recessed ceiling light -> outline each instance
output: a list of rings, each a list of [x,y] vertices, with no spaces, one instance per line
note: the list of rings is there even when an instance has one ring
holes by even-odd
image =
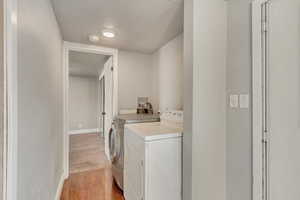
[[[98,42],[100,40],[99,36],[95,35],[89,35],[89,40],[92,42]]]
[[[115,33],[111,30],[103,30],[102,33],[103,36],[109,38],[114,38],[115,37]]]
[[[11,15],[11,21],[13,25],[16,25],[17,23],[17,16],[15,12],[14,11]]]

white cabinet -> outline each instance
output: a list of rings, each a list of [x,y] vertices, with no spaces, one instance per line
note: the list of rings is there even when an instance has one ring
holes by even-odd
[[[144,199],[145,172],[144,162],[145,158],[145,144],[137,137],[133,134],[127,134],[127,130],[125,128],[125,141],[124,146],[126,154],[125,153],[124,168],[124,194],[126,190],[126,200],[140,200]]]
[[[177,135],[155,139],[155,136],[150,140],[146,140],[133,131],[125,127],[125,152],[124,175],[124,193],[126,200],[165,200],[169,199],[176,200],[181,200],[181,184],[182,148],[182,137]]]

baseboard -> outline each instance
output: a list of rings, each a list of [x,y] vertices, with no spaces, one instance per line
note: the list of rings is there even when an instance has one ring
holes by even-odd
[[[59,183],[57,189],[55,197],[55,200],[60,200],[64,184],[65,179],[65,175],[63,172],[62,175],[61,175]]]
[[[80,134],[95,133],[101,131],[98,129],[82,129],[80,130],[73,130],[68,132],[70,136],[71,135]]]

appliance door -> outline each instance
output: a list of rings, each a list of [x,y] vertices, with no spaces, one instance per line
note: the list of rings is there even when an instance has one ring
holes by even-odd
[[[109,135],[109,147],[110,159],[112,163],[113,164],[117,162],[120,158],[121,154],[121,145],[120,128],[119,130],[117,126],[116,128],[115,122],[110,130]]]

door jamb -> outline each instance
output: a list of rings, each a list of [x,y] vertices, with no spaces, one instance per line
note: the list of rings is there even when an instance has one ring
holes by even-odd
[[[253,0],[252,5],[252,178],[252,200],[263,200],[263,186],[262,182],[263,178],[262,164],[262,157],[263,151],[262,147],[263,135],[263,88],[263,74],[262,70],[263,66],[262,37],[263,26],[262,25],[262,17],[261,6],[265,3],[272,1],[270,0]]]
[[[17,79],[17,42],[18,44],[17,35],[17,28],[18,24],[17,20],[18,12],[17,7],[18,3],[17,0],[3,0],[4,36],[4,83],[4,99],[5,97],[4,106],[5,106],[4,113],[4,117],[3,121],[4,128],[3,167],[3,196],[2,196],[4,200],[16,200],[17,198],[17,146],[18,140],[17,140],[18,108],[17,88],[18,84]]]
[[[114,84],[113,93],[113,115],[118,115],[118,51],[117,49],[98,46],[82,44],[78,43],[67,42],[65,41],[63,45],[63,99],[63,104],[64,114],[63,118],[64,148],[63,156],[64,162],[64,179],[68,178],[69,174],[69,137],[68,133],[69,129],[68,124],[68,99],[69,77],[69,52],[72,51],[97,54],[112,56],[113,58],[113,86]]]

